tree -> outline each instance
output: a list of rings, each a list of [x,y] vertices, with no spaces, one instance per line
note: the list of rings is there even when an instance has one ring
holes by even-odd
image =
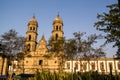
[[[81,38],[87,33],[83,32],[75,32],[73,33],[74,37],[74,38],[77,43],[76,48],[77,46],[77,54],[81,54],[82,51],[83,53],[84,47],[83,49],[84,45],[83,47],[84,40]]]
[[[11,66],[11,61],[15,59],[17,57],[15,55],[23,49],[25,38],[21,36],[16,35],[18,34],[15,30],[11,29],[9,31],[4,33],[5,34],[0,35],[0,43],[4,46],[2,48],[5,55],[7,55],[8,59],[7,66],[8,68],[10,64]]]
[[[6,32],[0,36],[2,38],[0,40],[2,44],[4,44],[6,46],[5,50],[5,54],[6,53],[9,55],[14,55],[22,50],[24,45],[25,38],[21,36],[16,35],[18,34],[15,30],[11,29],[7,32]]]
[[[64,47],[65,50],[64,51],[67,58],[71,58],[75,57],[75,56],[77,53],[77,45],[76,47],[77,44],[75,40],[76,39],[70,39],[66,41],[65,44],[65,49]]]
[[[88,59],[89,58],[103,57],[104,57],[105,54],[102,48],[104,47],[102,46],[98,47],[100,48],[95,48],[94,46],[95,42],[96,44],[98,39],[102,39],[102,35],[90,34],[92,35],[87,36],[87,39],[82,42],[82,52],[80,53],[83,53],[83,57]],[[103,55],[101,55],[102,52]]]
[[[50,51],[57,54],[57,53],[65,51],[64,50],[64,46],[65,38],[62,38],[55,40],[51,37],[48,42],[49,50]]]
[[[92,35],[87,36],[87,39],[84,39],[83,36],[87,33],[83,32],[82,33],[80,32],[75,32],[73,33],[74,37],[72,39],[68,39],[65,44],[65,48],[63,49],[65,49],[65,53],[68,58],[76,58],[74,57],[78,58],[76,57],[81,58],[87,58],[85,59],[99,57],[103,57],[105,54],[103,51],[102,47],[96,48],[93,47],[94,44],[97,43],[97,40],[102,38],[102,35],[90,34]]]
[[[25,64],[24,66],[24,61],[25,57],[31,57],[31,53],[30,55],[28,51],[27,52],[27,48],[28,47],[24,46],[23,50],[20,52],[16,54],[18,62],[22,65],[19,65],[19,68],[23,70],[23,75],[24,73],[25,68],[24,70],[24,68]]]
[[[120,13],[119,8],[117,4],[113,4],[106,7],[109,8],[109,12],[107,13],[104,12],[103,14],[98,14],[97,16],[98,20],[97,23],[96,21],[94,25],[97,30],[102,31],[106,33],[104,37],[106,39],[105,44],[107,44],[113,42],[114,42],[114,43],[113,47],[117,46],[118,47],[117,56],[118,57],[120,58]]]
[[[119,11],[120,9],[120,0],[118,0],[118,1]]]
[[[59,59],[59,70],[60,72],[63,71],[63,66],[65,57],[64,54],[64,50],[65,38],[63,37],[59,38],[56,40],[53,39],[53,37],[51,37],[48,42],[48,49],[50,50],[47,50],[53,53],[52,56],[53,56],[57,56]],[[51,56],[51,55],[48,54],[47,56]]]

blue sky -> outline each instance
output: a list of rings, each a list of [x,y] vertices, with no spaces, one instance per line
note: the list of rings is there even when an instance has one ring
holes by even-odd
[[[52,29],[52,23],[55,17],[57,16],[58,12],[59,12],[61,18],[62,18],[64,25],[64,35],[66,38],[70,38],[73,37],[72,33],[80,31],[81,32],[86,32],[87,34],[88,35],[96,33],[97,34],[105,34],[103,33],[98,31],[92,26],[95,24],[93,23],[97,21],[96,15],[97,17],[97,13],[108,12],[108,10],[106,7],[106,5],[111,5],[109,4],[117,3],[117,0],[0,0],[0,35],[7,31],[11,29],[15,29],[21,36],[25,36],[27,29],[27,24],[34,14],[39,24],[38,33],[38,41],[41,37],[43,33],[44,34],[47,41],[50,38]],[[113,53],[114,55],[116,51],[116,48],[111,48],[112,44],[108,44],[104,49],[106,53],[107,51],[107,57],[112,57]],[[101,44],[103,44],[104,40],[99,40],[99,42],[95,45],[93,46],[97,47]]]

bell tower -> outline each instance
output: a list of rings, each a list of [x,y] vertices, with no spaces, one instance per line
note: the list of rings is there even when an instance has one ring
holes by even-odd
[[[56,18],[55,18],[53,22],[52,35],[53,40],[59,40],[57,39],[63,38],[64,33],[63,30],[63,22],[59,15],[59,13]]]
[[[33,16],[28,23],[27,27],[28,25],[28,28],[26,34],[26,39],[25,46],[27,51],[35,51],[36,50],[37,40],[37,36],[38,34],[37,33],[38,23],[36,19],[35,20],[35,16]]]

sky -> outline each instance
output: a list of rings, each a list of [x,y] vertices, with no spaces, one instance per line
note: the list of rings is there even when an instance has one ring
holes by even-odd
[[[80,31],[81,32],[86,32],[86,35],[95,34],[93,33],[99,34],[103,34],[105,33],[96,30],[94,26],[93,28],[95,22],[98,21],[97,16],[98,13],[102,14],[104,12],[108,12],[108,8],[106,8],[106,6],[112,4],[117,3],[117,0],[0,0],[0,35],[3,34],[11,29],[15,29],[18,33],[18,35],[23,36],[27,35],[26,34],[27,29],[27,25],[30,19],[34,16],[38,22],[39,27],[38,30],[38,41],[40,40],[43,33],[47,41],[48,40],[52,34],[52,24],[54,19],[54,17],[55,19],[59,12],[59,14],[63,21],[64,27],[63,25],[64,31],[64,36],[68,39],[73,37],[73,33],[76,32]],[[108,44],[104,49],[104,51],[107,53],[107,57],[112,57],[115,53],[117,49],[112,47],[113,44]],[[105,40],[98,40],[98,43],[93,47],[99,47],[99,45],[103,44]]]

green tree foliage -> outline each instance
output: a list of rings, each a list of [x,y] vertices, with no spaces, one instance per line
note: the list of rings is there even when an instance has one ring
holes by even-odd
[[[65,48],[64,49],[66,50],[64,50],[67,57],[70,58],[76,57],[81,58],[79,57],[84,58],[91,58],[95,57],[93,58],[97,57],[101,57],[105,55],[105,53],[104,53],[102,48],[104,47],[94,48],[93,46],[96,42],[97,44],[97,40],[102,38],[102,36],[100,35],[92,34],[86,37],[88,38],[86,40],[83,36],[85,35],[85,32],[80,33],[82,32],[75,32],[73,33],[74,37],[71,39],[66,40],[65,44]]]
[[[24,45],[25,38],[21,36],[18,36],[18,34],[15,30],[11,29],[7,32],[6,32],[0,36],[0,40],[1,44],[5,45],[5,53],[9,55],[14,55],[22,50]]]
[[[64,47],[65,50],[64,51],[67,58],[71,58],[75,57],[75,56],[77,53],[77,45],[76,47],[77,44],[75,40],[76,39],[70,39],[68,40],[67,40],[65,44],[65,49]]]
[[[90,34],[92,35],[87,36],[86,40],[83,36],[87,33],[83,32],[82,33],[80,32],[75,32],[73,33],[74,37],[73,38],[65,40],[65,38],[60,38],[62,39],[55,40],[51,38],[50,38],[48,43],[49,49],[48,47],[49,51],[50,51],[58,54],[60,52],[64,52],[65,55],[60,55],[68,58],[76,58],[74,57],[78,58],[76,57],[81,58],[79,57],[84,58],[88,58],[88,57],[90,58],[101,57],[105,56],[105,53],[103,51],[103,47],[99,46],[101,47],[97,48],[93,47],[94,44],[98,42],[97,41],[98,39],[102,39],[102,35]]]
[[[56,40],[55,40],[51,37],[48,42],[48,48],[51,53],[52,53],[52,57],[53,56],[55,56],[59,57],[59,62],[60,60],[59,65],[59,71],[62,72],[63,71],[63,67],[62,69],[64,62],[65,57],[64,53],[65,39],[64,37],[59,38]],[[51,54],[49,55],[45,56],[47,57],[51,56]]]
[[[7,66],[11,65],[11,60],[14,60],[16,58],[16,54],[22,50],[24,45],[25,38],[21,36],[16,35],[18,34],[15,30],[11,29],[9,31],[4,33],[5,34],[0,35],[0,43],[5,46],[3,47],[4,51],[3,49],[4,54],[6,54],[8,58],[8,65]]]
[[[63,38],[55,40],[51,37],[48,42],[48,45],[49,49],[48,47],[49,51],[56,53],[63,52],[64,48],[64,46],[65,38]]]
[[[94,46],[95,42],[96,44],[98,39],[102,39],[102,35],[101,35],[92,34],[88,36],[87,39],[82,42],[82,52],[78,52],[81,54],[82,53],[84,58],[90,58],[101,57],[105,56],[105,54],[103,50],[103,47],[100,46],[99,48],[95,48]]]
[[[119,11],[120,9],[120,0],[118,0],[118,1]]]
[[[113,46],[113,47],[116,46],[118,47],[118,51],[116,52],[118,52],[117,57],[120,57],[120,52],[119,54],[120,50],[120,13],[119,8],[117,4],[113,4],[106,7],[109,8],[109,12],[107,13],[103,12],[102,14],[98,14],[97,16],[98,20],[97,23],[96,21],[94,25],[97,30],[102,31],[106,33],[105,36],[106,41],[105,44],[113,42],[115,43]]]

